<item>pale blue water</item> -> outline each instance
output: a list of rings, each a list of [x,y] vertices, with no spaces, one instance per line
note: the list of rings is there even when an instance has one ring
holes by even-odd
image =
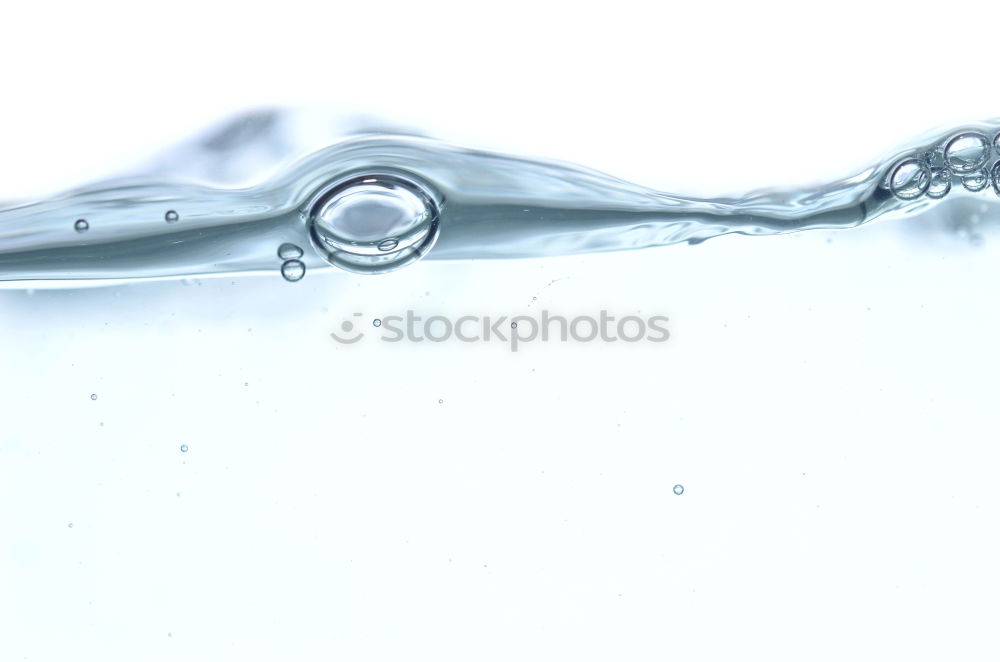
[[[84,286],[126,281],[238,274],[278,274],[293,283],[311,273],[336,268],[362,273],[385,273],[424,259],[536,257],[645,248],[687,242],[693,244],[727,233],[761,235],[858,226],[872,221],[916,215],[942,203],[969,214],[969,204],[1000,206],[1000,122],[966,126],[921,139],[853,175],[824,186],[795,190],[776,189],[734,198],[699,199],[653,190],[575,165],[466,149],[419,136],[373,130],[343,137],[285,165],[282,160],[291,150],[276,138],[280,118],[264,114],[242,119],[206,140],[187,147],[147,172],[75,190],[47,200],[6,207],[0,213],[0,279],[7,287]]]

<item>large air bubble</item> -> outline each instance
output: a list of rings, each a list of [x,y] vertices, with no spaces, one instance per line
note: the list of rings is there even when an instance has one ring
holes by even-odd
[[[327,262],[346,270],[361,273],[382,273],[394,270],[416,261],[430,250],[438,236],[439,203],[428,189],[415,181],[396,174],[365,174],[337,182],[319,195],[311,205],[308,218],[310,236],[314,245]]]

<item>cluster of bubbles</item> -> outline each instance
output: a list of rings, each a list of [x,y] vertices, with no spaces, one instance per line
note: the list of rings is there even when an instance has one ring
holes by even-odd
[[[995,151],[1000,156],[1000,132],[992,139],[977,131],[966,131],[953,136],[921,156],[911,156],[897,162],[890,171],[887,182],[888,188],[895,197],[901,200],[914,200],[926,194],[928,198],[939,199],[949,194],[956,179],[967,191],[979,192],[991,185],[996,193],[1000,196],[1000,160],[988,165]]]
[[[306,270],[304,263],[300,259],[303,255],[303,250],[297,245],[290,243],[284,243],[279,246],[277,253],[278,257],[282,260],[281,274],[284,279],[289,282],[295,282],[300,280],[304,277]]]

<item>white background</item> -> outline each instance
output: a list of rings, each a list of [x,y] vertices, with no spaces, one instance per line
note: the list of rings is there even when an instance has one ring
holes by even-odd
[[[996,430],[997,238],[986,229],[982,247],[902,221],[843,233],[770,238],[732,238],[636,253],[523,261],[419,264],[389,276],[310,275],[294,286],[276,277],[150,284],[77,291],[0,292],[0,660],[109,660],[995,659],[1000,590]],[[723,3],[579,5],[283,2],[261,11],[245,3],[172,2],[152,9],[125,2],[18,6],[8,10],[0,50],[4,88],[0,117],[0,200],[40,194],[107,174],[236,110],[263,105],[329,104],[341,113],[368,113],[462,143],[578,162],[677,193],[725,193],[844,177],[934,127],[997,115],[1000,99],[991,71],[997,11],[989,4],[835,3]],[[327,335],[356,311],[368,319],[411,309],[427,314],[596,314],[668,314],[673,338],[664,345],[533,345],[516,354],[494,345],[335,345]]]

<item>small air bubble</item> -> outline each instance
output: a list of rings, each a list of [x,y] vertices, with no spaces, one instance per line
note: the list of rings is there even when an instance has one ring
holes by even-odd
[[[373,326],[376,327],[380,327],[382,324],[382,320],[377,318],[373,320]]]
[[[282,243],[278,249],[277,254],[280,259],[284,261],[301,258],[303,255],[303,250],[297,245],[290,243]]]
[[[967,176],[963,177],[962,182],[963,186],[968,190],[972,192],[979,192],[986,188],[990,180],[989,174],[985,171],[981,171]]]
[[[377,245],[378,250],[384,252],[388,252],[392,251],[397,248],[399,244],[398,240],[394,238],[390,238],[382,241]]]
[[[188,445],[184,444],[183,443],[180,447],[180,451],[186,453],[189,449]]]
[[[676,495],[680,495],[684,493],[684,487],[685,486],[678,484],[673,487],[673,493]]]
[[[302,261],[295,259],[284,261],[281,268],[281,275],[286,281],[293,282],[301,280],[304,276],[307,269]]]
[[[951,189],[951,172],[946,168],[931,168],[931,177],[927,192],[928,197],[935,199],[940,199],[949,193]]]
[[[908,158],[898,162],[893,169],[889,178],[889,187],[894,196],[902,200],[912,200],[920,197],[929,187],[931,176],[930,168],[923,162],[915,158]]]
[[[957,135],[950,139],[944,149],[945,161],[951,170],[961,175],[971,174],[983,167],[989,159],[990,151],[990,142],[986,136],[977,132],[968,132]]]
[[[1000,160],[992,167],[991,171],[990,176],[994,191],[998,195],[1000,195]],[[985,213],[986,209],[984,204],[983,210]]]
[[[923,158],[926,163],[933,168],[936,167],[942,167],[944,164],[944,151],[942,146],[937,146],[926,153]]]
[[[175,210],[170,210],[166,212],[164,217],[167,222],[175,222],[179,220],[179,215]]]
[[[439,404],[443,404],[443,399],[439,399],[438,402]]]
[[[517,327],[517,322],[511,322],[511,325],[510,325],[512,329],[516,329]]]
[[[89,229],[89,222],[84,219],[78,219],[74,224],[74,228],[76,232],[80,233],[85,232]]]
[[[98,397],[97,394],[92,394],[91,393],[90,398],[92,401],[96,401]]]

